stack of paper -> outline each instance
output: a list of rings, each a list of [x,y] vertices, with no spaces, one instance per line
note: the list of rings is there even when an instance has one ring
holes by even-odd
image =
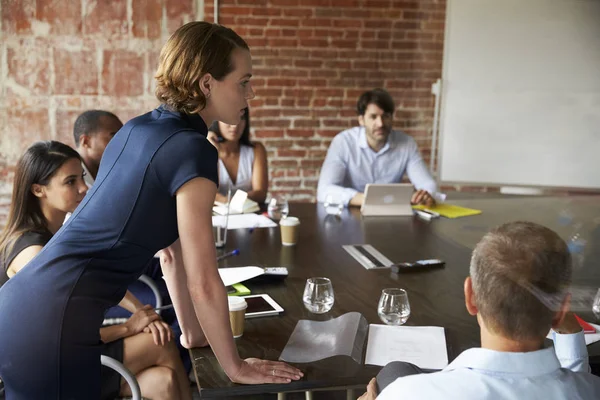
[[[235,194],[229,203],[230,204],[214,201],[213,212],[219,215],[225,215],[229,213],[230,215],[259,212],[260,208],[258,203],[252,200],[247,197],[247,193],[241,190],[237,190]]]
[[[277,227],[277,224],[270,219],[262,215],[254,214],[243,214],[239,215],[221,216],[213,216],[212,219],[213,226],[225,226],[225,219],[227,219],[227,229],[229,230],[249,228],[251,229],[258,228],[266,228]]]
[[[409,362],[421,368],[428,369],[443,369],[448,365],[448,361],[444,328],[438,327],[393,326],[370,324],[365,364],[384,366],[390,362],[395,361]]]

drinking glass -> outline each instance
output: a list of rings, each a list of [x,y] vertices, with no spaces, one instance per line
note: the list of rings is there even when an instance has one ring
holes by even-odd
[[[231,196],[231,188],[229,186],[227,194],[227,210],[225,215],[213,217],[213,234],[215,242],[215,246],[218,248],[222,248],[226,245],[228,225],[229,211]]]
[[[598,289],[593,302],[592,310],[596,318],[600,319],[600,289]]]
[[[337,194],[327,194],[325,198],[324,205],[327,214],[331,215],[340,216],[344,207],[341,197]]]
[[[222,248],[225,247],[227,238],[228,219],[228,215],[223,216],[219,216],[213,217],[213,234],[215,242],[215,246],[218,248]]]
[[[378,315],[383,322],[388,325],[403,325],[409,318],[411,311],[407,293],[404,289],[394,288],[387,288],[382,290],[382,292],[378,306]]]
[[[287,199],[279,196],[275,196],[271,198],[268,204],[268,214],[271,219],[278,221],[287,217],[289,213],[289,205]]]
[[[303,296],[303,302],[308,311],[318,314],[322,314],[331,310],[335,301],[333,289],[331,282],[328,278],[320,277],[316,277],[312,278],[308,278],[306,283]]]

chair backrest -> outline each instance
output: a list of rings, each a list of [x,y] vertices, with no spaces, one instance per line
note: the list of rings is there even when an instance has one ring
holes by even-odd
[[[138,383],[136,378],[122,363],[112,358],[101,354],[101,364],[112,369],[120,374],[126,381],[130,387],[132,394],[132,400],[142,400],[141,391]]]

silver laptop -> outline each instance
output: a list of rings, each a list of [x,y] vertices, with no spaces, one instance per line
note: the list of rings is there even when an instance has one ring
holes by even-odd
[[[361,208],[361,212],[363,216],[407,216],[412,215],[411,200],[414,190],[412,184],[366,184],[364,203]]]

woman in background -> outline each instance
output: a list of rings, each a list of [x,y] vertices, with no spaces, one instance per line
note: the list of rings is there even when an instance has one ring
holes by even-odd
[[[87,190],[80,156],[75,150],[59,141],[36,142],[24,154],[18,163],[15,173],[12,198],[7,225],[0,236],[0,286],[24,268],[42,249],[61,226],[67,213],[72,213],[85,196]],[[100,328],[103,353],[121,362],[137,377],[143,397],[154,399],[191,399],[189,383],[168,325],[164,324],[150,306],[143,306],[134,297],[129,301],[134,305],[133,315],[123,324]],[[111,400],[119,396],[131,396],[129,387],[116,371],[106,368],[102,368],[102,399]],[[186,395],[179,395],[183,389]]]
[[[226,202],[229,188],[233,196],[235,190],[240,189],[248,193],[248,198],[260,204],[265,202],[268,189],[268,172],[267,157],[265,147],[260,143],[251,143],[250,138],[250,128],[249,109],[245,108],[241,122],[236,125],[230,125],[216,120],[209,128],[208,138],[217,149],[219,158],[218,163],[219,189],[215,201]]]

